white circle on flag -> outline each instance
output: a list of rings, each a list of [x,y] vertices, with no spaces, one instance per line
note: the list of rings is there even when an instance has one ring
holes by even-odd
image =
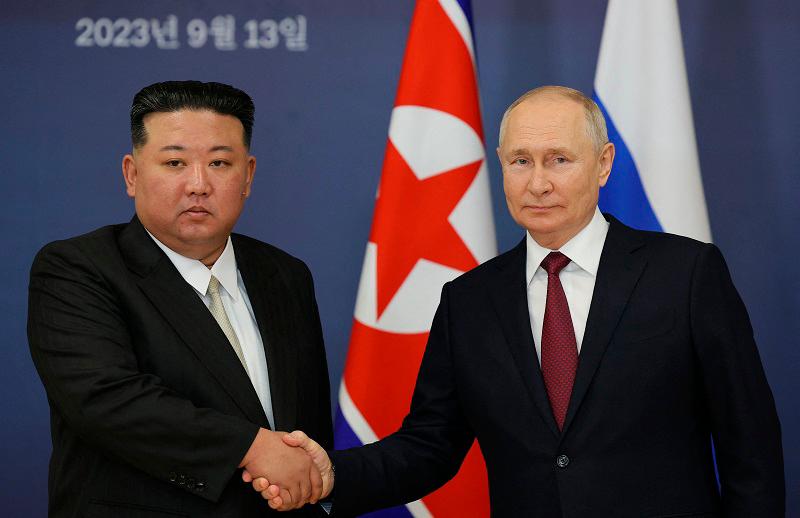
[[[481,140],[472,128],[462,120],[448,113],[433,109],[419,106],[399,106],[393,109],[389,130],[389,138],[399,153],[404,159],[418,178],[422,180],[484,158],[484,149]]]

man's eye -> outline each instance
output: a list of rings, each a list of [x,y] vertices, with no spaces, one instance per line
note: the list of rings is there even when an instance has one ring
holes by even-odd
[[[213,167],[222,167],[228,164],[229,163],[223,160],[215,160],[211,162],[210,161],[210,166]]]
[[[515,164],[524,166],[529,164],[529,162],[527,159],[523,158],[516,158],[513,163]]]
[[[567,160],[565,157],[561,156],[558,156],[553,159],[555,163],[559,164],[563,164],[567,162]]]
[[[182,161],[176,159],[174,160],[167,160],[165,164],[169,167],[179,167],[182,165]]]

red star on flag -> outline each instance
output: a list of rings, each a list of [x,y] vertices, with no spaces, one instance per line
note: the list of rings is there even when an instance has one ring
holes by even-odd
[[[473,181],[479,170],[482,159],[420,180],[389,140],[386,153],[370,240],[377,245],[377,314],[379,318],[418,261],[423,259],[466,272],[479,264],[448,219],[453,210]]]

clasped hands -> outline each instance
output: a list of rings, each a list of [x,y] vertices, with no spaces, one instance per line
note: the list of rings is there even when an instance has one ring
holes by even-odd
[[[282,432],[274,432],[261,428],[239,467],[244,468],[242,475],[243,481],[252,485],[254,489],[259,492],[271,508],[282,511],[296,509],[308,503],[315,503],[327,497],[333,488],[334,476],[331,461],[323,448],[301,431],[295,431],[290,434]]]

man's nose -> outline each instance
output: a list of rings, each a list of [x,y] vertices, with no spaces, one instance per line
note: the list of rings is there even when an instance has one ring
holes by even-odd
[[[204,195],[208,194],[210,187],[208,172],[203,165],[196,165],[191,168],[190,177],[187,181],[186,188],[187,195]]]
[[[530,175],[528,180],[527,189],[533,194],[540,196],[544,195],[552,191],[552,184],[546,172],[543,167],[537,165],[531,169]]]

